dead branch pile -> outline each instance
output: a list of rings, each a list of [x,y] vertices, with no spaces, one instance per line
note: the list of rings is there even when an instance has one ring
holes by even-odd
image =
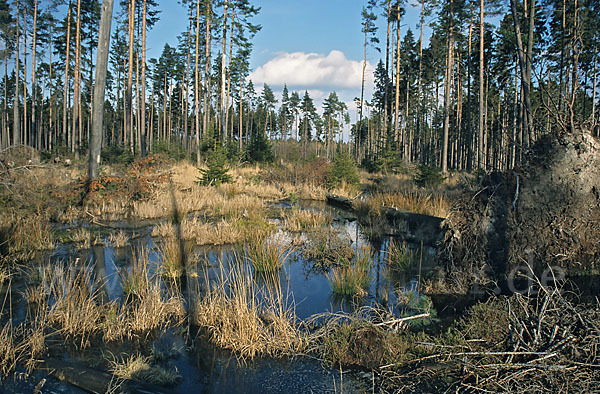
[[[430,355],[409,362],[393,372],[391,366],[380,367],[382,372],[396,388],[408,392],[424,388],[452,392],[600,392],[600,303],[597,298],[594,305],[575,304],[571,300],[572,294],[565,293],[560,286],[544,287],[536,279],[538,294],[519,294],[494,300],[492,310],[498,317],[492,324],[481,316],[470,316],[458,325],[460,332],[454,333],[460,340],[418,344],[429,348]],[[501,327],[503,320],[507,326]]]

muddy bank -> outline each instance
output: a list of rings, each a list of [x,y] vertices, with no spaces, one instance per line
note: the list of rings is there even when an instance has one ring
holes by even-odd
[[[508,286],[518,271],[532,269],[540,274],[550,265],[560,268],[565,274],[572,275],[588,274],[597,272],[600,258],[600,142],[587,133],[574,135],[543,136],[526,156],[525,164],[511,172],[490,174],[483,177],[477,189],[466,192],[454,206],[449,216],[443,223],[444,238],[439,251],[439,261],[444,263],[447,275],[458,288],[493,280]]]

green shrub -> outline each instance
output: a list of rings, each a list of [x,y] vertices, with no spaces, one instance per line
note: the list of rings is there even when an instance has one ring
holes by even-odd
[[[164,140],[159,140],[155,142],[152,146],[151,153],[155,154],[177,161],[183,160],[186,156],[186,152],[180,141],[174,139],[170,141]]]
[[[327,177],[327,183],[330,188],[338,187],[343,181],[350,185],[359,185],[360,179],[356,165],[353,159],[346,153],[342,153],[337,156],[332,165]]]
[[[413,177],[414,181],[420,186],[426,187],[430,187],[439,185],[443,182],[445,178],[442,173],[440,169],[436,167],[432,167],[424,165],[422,165],[417,168],[414,178]]]
[[[231,182],[232,178],[228,173],[229,169],[227,166],[227,158],[225,150],[218,144],[214,149],[208,153],[207,160],[207,169],[199,169],[202,174],[198,181],[202,185],[213,185],[217,186],[223,183]]]

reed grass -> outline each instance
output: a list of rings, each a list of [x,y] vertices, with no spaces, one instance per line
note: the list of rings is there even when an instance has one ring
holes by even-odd
[[[274,278],[274,286],[268,286],[262,289],[255,283],[250,267],[244,263],[240,256],[235,256],[229,264],[230,270],[226,273],[222,262],[219,276],[209,287],[207,294],[195,303],[192,315],[194,324],[207,331],[211,341],[221,347],[231,350],[242,360],[252,359],[258,356],[275,356],[294,355],[303,350],[307,344],[306,337],[299,328],[295,311],[295,305],[288,300],[281,289],[279,281]]]
[[[400,243],[398,242],[390,241],[388,252],[387,261],[390,268],[404,272],[410,272],[418,261],[418,257],[415,251],[411,251],[408,247],[404,242]]]
[[[109,236],[109,241],[113,246],[118,248],[126,246],[129,242],[129,237],[127,233],[122,230],[119,230],[119,231],[115,233],[111,233]]]
[[[259,234],[251,239],[246,248],[247,259],[248,259],[256,272],[275,272],[279,271],[287,259],[293,251],[293,247],[291,247],[290,243],[281,236],[279,236],[268,238],[260,234]]]
[[[7,241],[8,251],[10,257],[22,260],[30,258],[35,251],[52,249],[55,245],[53,231],[46,217],[38,213],[33,215],[13,216],[7,219],[10,224],[10,229]]]
[[[342,260],[350,260],[354,256],[355,252],[351,246],[351,242],[349,238],[340,235],[339,231],[330,226],[325,228],[318,228],[314,231],[307,234],[307,239],[302,251],[304,257],[316,263],[324,266],[328,266]]]
[[[193,252],[193,247],[192,243],[184,241],[183,239],[180,240],[174,237],[165,237],[159,246],[158,249],[161,256],[161,267],[162,275],[173,280],[178,279],[184,272],[185,265]]]
[[[373,206],[377,210],[382,206],[387,206],[411,212],[444,218],[448,216],[452,204],[441,194],[424,193],[419,191],[397,191],[399,192],[376,193],[368,198],[368,204]]]
[[[149,356],[143,356],[139,354],[127,356],[120,359],[116,358],[109,360],[109,369],[111,373],[119,379],[128,380],[133,380],[141,382],[164,386],[172,386],[177,384],[182,378],[176,369],[172,370],[168,369],[152,364],[153,359]]]
[[[291,232],[300,232],[324,226],[331,224],[332,220],[332,216],[317,211],[297,209],[287,210],[282,212],[283,226],[284,229]]]
[[[353,260],[343,260],[341,264],[333,268],[328,277],[333,293],[342,296],[355,296],[362,297],[367,295],[367,291],[370,283],[370,272],[372,265],[372,257],[370,249],[365,247],[358,250]]]

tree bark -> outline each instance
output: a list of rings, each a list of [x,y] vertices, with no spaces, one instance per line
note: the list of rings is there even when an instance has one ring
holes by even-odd
[[[80,29],[81,21],[80,6],[81,0],[77,0],[76,32],[76,48],[75,67],[74,86],[73,97],[72,136],[71,143],[72,141],[71,149],[72,153],[75,153],[77,159],[79,153],[79,146],[80,140],[77,139],[76,135],[81,136],[80,121],[79,114],[80,116],[80,55],[81,51],[80,38]]]
[[[485,169],[486,165],[485,161],[484,148],[485,121],[484,120],[484,105],[485,101],[484,94],[484,21],[484,0],[480,0],[480,33],[479,76],[479,123],[478,154],[478,169]]]
[[[523,91],[523,95],[522,99],[525,104],[525,126],[527,135],[531,135],[530,130],[532,126],[532,115],[530,95],[530,81],[528,78],[526,60],[522,40],[520,26],[516,6],[516,0],[511,0],[511,9],[513,17],[515,34],[517,39],[518,57],[521,74],[521,78]],[[531,11],[533,14],[533,6]]]
[[[223,32],[222,43],[221,66],[221,81],[220,104],[220,116],[221,138],[223,138],[223,142],[225,142],[227,137],[227,131],[225,125],[226,110],[225,106],[226,84],[226,53],[227,31],[228,5],[228,0],[224,0],[224,7]]]
[[[453,49],[454,45],[452,13],[452,8],[453,2],[450,0],[450,24],[448,34],[448,39],[447,62],[444,91],[444,124],[442,146],[442,150],[441,165],[443,174],[448,172],[448,143],[449,133],[450,111],[450,96],[451,90],[450,88],[452,75],[453,61]]]
[[[141,137],[141,154],[144,158],[147,154],[147,142],[146,119],[146,36],[147,14],[147,0],[143,0],[143,11],[142,44],[142,54],[141,77],[142,81],[141,90],[141,109],[140,113],[141,117],[140,127]]]
[[[132,94],[133,54],[134,36],[134,24],[135,4],[135,0],[131,0],[129,6],[128,30],[129,38],[129,50],[128,73],[128,78],[126,91],[125,116],[125,122],[126,128],[125,132],[129,135],[130,150],[133,155],[134,151],[133,121]]]
[[[34,5],[33,37],[33,41],[32,46],[33,46],[32,55],[32,84],[31,121],[31,135],[36,138],[36,145],[37,149],[41,149],[41,136],[37,133],[36,122],[36,57],[37,29],[37,10],[38,2],[39,1],[35,0]]]
[[[17,0],[16,5],[16,12],[17,17],[16,20],[15,39],[16,45],[15,74],[15,91],[13,111],[13,145],[20,145],[20,125],[19,102],[19,72],[20,68],[19,63],[20,58],[19,49],[19,0]]]
[[[195,96],[195,109],[194,107],[195,115],[195,130],[196,148],[196,152],[197,166],[200,166],[201,163],[200,158],[200,142],[199,113],[199,45],[199,39],[200,17],[200,1],[202,0],[197,0],[197,5],[196,12],[197,10],[196,21],[196,31],[195,54],[195,88],[194,92]],[[206,112],[206,102],[204,107]],[[206,126],[204,126],[203,130],[206,130]]]
[[[89,181],[96,180],[99,175],[100,155],[102,143],[105,90],[108,59],[113,6],[113,0],[103,0],[100,24],[98,42],[93,102],[92,125],[89,144],[90,144],[88,166],[88,177]]]

